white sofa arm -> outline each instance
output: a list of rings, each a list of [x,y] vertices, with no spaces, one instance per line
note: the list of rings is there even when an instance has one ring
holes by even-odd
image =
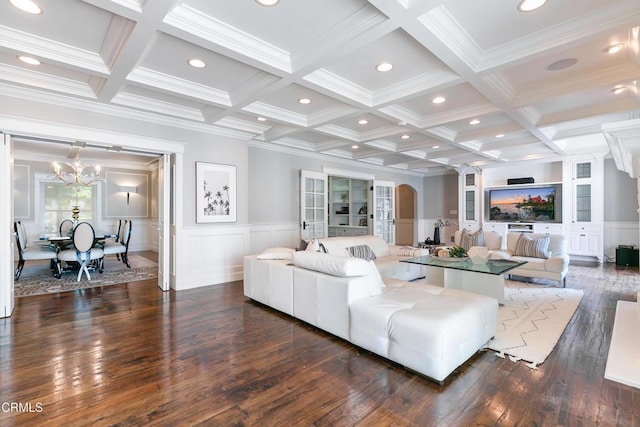
[[[545,261],[545,270],[553,272],[561,272],[565,271],[568,267],[570,261],[570,257],[565,254],[561,255],[558,255],[550,258]]]
[[[430,254],[429,253],[428,249],[416,248],[405,246],[393,245],[389,245],[388,248],[390,257],[391,256],[417,257],[422,256]]]

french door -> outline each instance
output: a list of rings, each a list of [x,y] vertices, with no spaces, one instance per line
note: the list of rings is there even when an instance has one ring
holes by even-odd
[[[164,154],[159,160],[158,181],[158,204],[159,208],[158,213],[158,286],[164,291],[168,291],[170,288],[170,216],[171,203],[170,205],[171,186],[170,171],[171,173],[170,154]]]
[[[380,181],[374,180],[372,195],[374,211],[373,216],[373,234],[383,238],[387,244],[395,244],[395,190],[394,192],[395,183],[388,181]]]
[[[12,314],[15,302],[14,297],[14,246],[15,238],[13,232],[13,165],[12,158],[13,154],[11,137],[7,134],[0,134],[0,200],[3,200],[0,204],[0,317],[8,317]]]
[[[301,217],[301,238],[306,240],[314,238],[319,238],[326,237],[328,233],[328,207],[327,203],[328,183],[327,174],[303,170],[301,170],[300,186],[301,190],[300,200],[301,212],[300,219]]]

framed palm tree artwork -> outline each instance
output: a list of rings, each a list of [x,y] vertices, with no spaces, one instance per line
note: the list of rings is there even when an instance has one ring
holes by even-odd
[[[235,222],[237,209],[236,192],[237,187],[236,178],[236,166],[201,162],[196,162],[196,223],[203,223]]]

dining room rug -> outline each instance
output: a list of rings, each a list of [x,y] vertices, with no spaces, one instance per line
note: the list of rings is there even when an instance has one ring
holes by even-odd
[[[49,270],[49,261],[27,262],[20,278],[14,282],[14,297],[21,297],[79,290],[157,278],[157,263],[142,256],[134,254],[129,254],[131,269],[114,257],[105,258],[104,271],[101,275],[98,271],[90,271],[91,278],[89,282],[84,274],[80,281],[76,281],[77,277],[77,270],[64,273],[60,279],[56,279]]]
[[[486,348],[494,350],[499,357],[509,357],[513,362],[521,360],[527,362],[527,366],[535,369],[539,365],[544,362],[553,349],[572,318],[583,296],[583,291],[579,290],[505,280],[505,304],[498,309],[498,327],[495,337],[486,344]]]

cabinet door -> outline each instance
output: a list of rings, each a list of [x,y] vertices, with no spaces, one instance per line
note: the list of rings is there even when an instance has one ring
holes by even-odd
[[[575,162],[573,165],[573,221],[577,223],[592,222],[592,217],[593,206],[592,189],[593,164],[590,160],[585,162]]]

